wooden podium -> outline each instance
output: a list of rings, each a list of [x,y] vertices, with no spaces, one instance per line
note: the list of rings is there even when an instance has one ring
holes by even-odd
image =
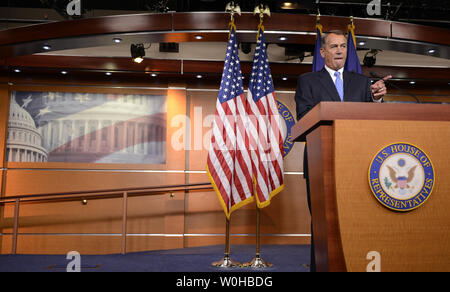
[[[377,268],[383,272],[394,271],[450,271],[450,105],[322,102],[314,108],[293,127],[292,134],[296,142],[307,142],[307,152],[310,182],[311,201],[315,254],[317,271],[366,271],[371,269],[375,259]],[[369,184],[369,168],[376,154],[386,146],[400,142],[415,145],[427,154],[433,165],[435,177],[433,190],[428,199],[418,208],[405,212],[394,211],[382,205],[374,195]]]

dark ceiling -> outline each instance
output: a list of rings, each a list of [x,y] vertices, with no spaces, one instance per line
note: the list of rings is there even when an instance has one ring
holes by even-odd
[[[321,15],[367,17],[420,24],[438,27],[450,28],[450,0],[408,0],[404,1],[392,0],[376,0],[371,2],[381,2],[381,15],[368,15],[367,4],[372,0],[329,0],[325,1],[311,0],[290,1],[295,9],[283,9],[282,4],[289,1],[267,0],[247,1],[242,0],[234,2],[240,5],[242,12],[253,12],[255,6],[259,4],[269,5],[271,12],[316,14],[319,8]],[[82,17],[86,17],[89,11],[100,10],[117,10],[124,11],[158,12],[166,12],[171,11],[180,12],[203,11],[224,11],[229,0],[127,0],[81,0],[82,6]],[[45,8],[55,10],[65,18],[70,19],[66,12],[66,6],[72,0],[0,0],[0,7],[37,8]],[[18,20],[22,16],[10,15],[10,19]]]

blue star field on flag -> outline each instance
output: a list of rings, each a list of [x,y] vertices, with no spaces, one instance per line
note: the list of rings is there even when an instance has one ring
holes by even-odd
[[[253,61],[253,66],[249,84],[249,90],[251,90],[254,101],[256,101],[274,91],[273,82],[270,69],[269,62],[267,54],[266,45],[264,41],[264,36],[262,28],[259,33]]]
[[[222,77],[221,84],[218,97],[221,103],[223,103],[240,95],[244,93],[244,90],[242,80],[242,76],[239,57],[238,54],[238,47],[236,39],[236,32],[233,26],[230,31],[230,36],[228,41],[226,54],[224,67]]]

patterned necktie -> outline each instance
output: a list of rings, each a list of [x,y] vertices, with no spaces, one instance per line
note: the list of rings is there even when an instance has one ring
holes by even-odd
[[[336,77],[335,85],[338,93],[341,99],[341,101],[343,101],[344,93],[343,85],[343,81],[342,80],[339,72],[335,72],[334,74]]]

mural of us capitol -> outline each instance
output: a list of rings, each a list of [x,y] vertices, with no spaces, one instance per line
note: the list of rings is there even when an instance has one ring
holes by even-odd
[[[385,147],[374,156],[369,168],[369,184],[374,196],[382,205],[391,210],[395,211],[404,212],[411,211],[420,207],[429,199],[434,187],[435,179],[435,171],[432,163],[429,157],[423,150],[416,146],[408,143],[395,143]]]

